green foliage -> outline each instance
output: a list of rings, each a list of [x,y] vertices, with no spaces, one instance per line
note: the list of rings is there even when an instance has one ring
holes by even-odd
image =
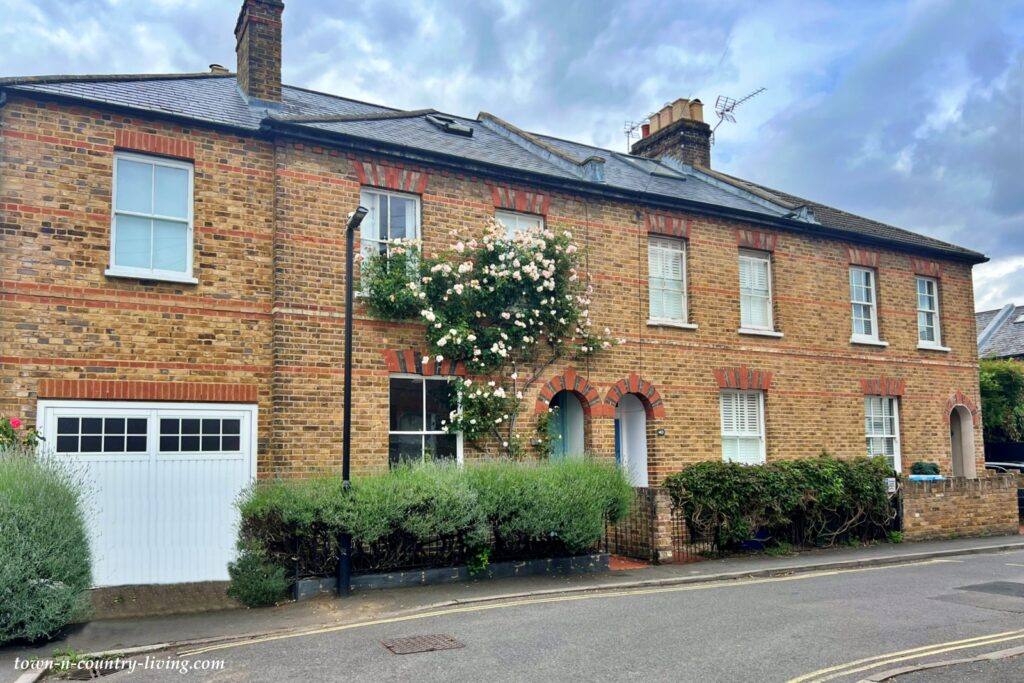
[[[419,319],[423,321],[428,361],[441,362],[447,360],[462,362],[473,376],[498,379],[476,381],[468,379],[455,382],[453,388],[460,410],[453,411],[444,425],[447,432],[459,432],[472,444],[489,438],[500,444],[506,455],[516,456],[522,453],[522,436],[515,427],[525,391],[555,359],[567,355],[577,358],[591,356],[612,343],[591,330],[589,311],[592,289],[582,273],[582,256],[568,231],[557,233],[542,228],[520,232],[509,238],[502,224],[491,220],[480,238],[457,242],[451,250],[427,257],[412,243],[392,244],[386,253],[372,254],[362,264],[362,281],[370,313],[382,319]]]
[[[88,589],[91,584],[90,552],[82,504],[84,487],[77,474],[56,461],[36,456],[33,450],[22,446],[0,446],[0,590],[0,644],[17,639],[32,641],[52,637],[65,626],[88,613]]]
[[[17,417],[7,418],[0,416],[0,448],[11,447],[18,447],[33,448],[38,445],[39,439],[38,435],[35,428],[25,429],[21,420]]]
[[[484,571],[490,565],[490,556],[492,551],[490,547],[485,547],[469,558],[467,562],[467,568],[470,575],[476,575]]]
[[[786,557],[796,554],[796,549],[790,542],[782,541],[770,546],[765,549],[765,554],[772,557]]]
[[[1024,442],[1024,364],[1010,360],[982,359],[980,363],[980,385],[984,438],[985,442],[991,443]]]
[[[886,537],[889,543],[895,544],[899,544],[903,542],[903,534],[899,531],[892,530],[888,531]]]
[[[713,538],[721,549],[733,547],[752,537],[759,529],[765,529],[772,540],[806,546],[829,545],[850,537],[865,539],[881,535],[893,515],[884,480],[891,475],[883,458],[836,459],[824,453],[819,458],[784,461],[755,466],[716,462],[699,463],[667,478],[665,483],[676,506],[683,511],[692,530],[703,536]]]
[[[285,569],[270,562],[262,546],[254,542],[247,542],[240,545],[238,558],[227,566],[231,582],[227,591],[228,595],[249,607],[257,607],[272,606],[286,599],[289,585]]]
[[[352,534],[354,543],[363,553],[376,554],[384,566],[402,566],[418,544],[447,544],[465,551],[448,556],[473,566],[511,557],[541,557],[586,551],[600,539],[606,518],[614,522],[626,516],[634,493],[624,475],[612,465],[585,459],[569,459],[540,463],[501,459],[458,467],[444,463],[405,464],[388,473],[357,478],[345,493],[337,477],[302,480],[273,480],[258,482],[239,502],[241,513],[240,546],[254,543],[266,550],[266,557],[275,565],[306,576],[328,573],[336,557],[335,539],[344,531]]]
[[[911,474],[918,475],[936,475],[940,474],[940,469],[938,463],[919,461],[911,464]]]

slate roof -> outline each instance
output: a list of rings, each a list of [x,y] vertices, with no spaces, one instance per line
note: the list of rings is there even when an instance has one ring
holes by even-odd
[[[541,176],[555,182],[589,183],[572,164],[541,152],[519,136],[502,134],[480,120],[451,116],[474,131],[471,138],[448,134],[426,120],[433,111],[408,112],[286,85],[282,87],[282,104],[269,112],[264,106],[250,106],[237,86],[234,74],[193,74],[35,77],[0,79],[0,89],[108,105],[253,132],[267,126],[288,127],[326,136],[339,136],[395,146],[430,155],[438,155]],[[541,145],[581,160],[595,156],[603,159],[603,188],[646,194],[657,200],[693,202],[777,221],[793,213],[794,206],[811,206],[817,224],[854,239],[877,241],[974,262],[986,260],[981,254],[730,176],[701,169],[695,171],[548,136],[525,134]],[[704,171],[727,181],[732,187],[707,180]],[[814,223],[792,226],[814,233]]]
[[[975,313],[977,330],[979,337],[979,356],[987,358],[999,358],[1024,357],[1024,306],[1015,306],[1010,304],[1002,309]],[[986,329],[994,320],[997,327],[990,331]]]

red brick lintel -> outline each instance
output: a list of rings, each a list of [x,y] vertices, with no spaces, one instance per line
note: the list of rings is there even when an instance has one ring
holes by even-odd
[[[119,129],[115,132],[115,148],[150,153],[190,160],[195,160],[195,147],[192,141],[148,133]]]
[[[860,380],[863,394],[867,396],[903,396],[905,392],[905,380],[882,376],[875,378],[863,378]]]
[[[38,394],[40,398],[63,399],[163,401],[226,402],[253,403],[258,401],[258,387],[254,384],[125,381],[113,380],[71,380],[43,379],[40,384]]]
[[[721,368],[713,370],[713,374],[720,389],[760,390],[765,391],[769,389],[772,377],[772,372],[755,370],[742,366],[735,368]]]

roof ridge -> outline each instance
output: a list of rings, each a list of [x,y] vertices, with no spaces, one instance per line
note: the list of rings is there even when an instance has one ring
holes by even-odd
[[[202,78],[222,78],[233,77],[237,74],[230,72],[220,73],[204,72],[194,73],[158,74],[97,74],[63,75],[24,76],[0,78],[0,86],[26,85],[73,82],[105,82],[159,80],[172,80]]]

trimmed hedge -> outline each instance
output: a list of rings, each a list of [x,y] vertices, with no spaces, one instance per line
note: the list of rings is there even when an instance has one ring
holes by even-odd
[[[590,460],[564,460],[536,463],[497,460],[457,466],[438,462],[400,466],[389,472],[355,479],[346,494],[337,476],[300,480],[268,480],[257,483],[241,500],[240,546],[256,543],[272,563],[288,570],[290,576],[333,575],[337,559],[337,537],[347,530],[354,538],[353,562],[358,572],[421,566],[442,566],[517,558],[557,556],[584,552],[600,540],[606,519],[615,523],[627,513],[634,492],[623,474],[612,465]]]
[[[14,640],[34,641],[51,638],[65,626],[88,613],[88,589],[91,584],[90,551],[82,502],[83,488],[74,473],[55,461],[37,458],[32,448],[21,446],[0,447],[0,608],[0,644]]]
[[[665,482],[674,503],[683,513],[692,532],[715,542],[720,549],[732,548],[756,536],[775,542],[809,546],[831,545],[838,541],[882,539],[895,516],[884,481],[893,474],[883,458],[838,459],[823,453],[820,457],[749,466],[733,463],[711,462],[697,464],[667,478]]]

